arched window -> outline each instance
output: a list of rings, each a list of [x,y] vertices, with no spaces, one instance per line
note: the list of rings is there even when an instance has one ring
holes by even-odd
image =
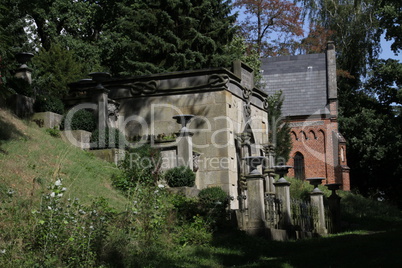
[[[304,180],[305,178],[305,173],[304,158],[303,154],[302,154],[299,152],[297,152],[294,157],[294,170],[295,176],[297,179]]]

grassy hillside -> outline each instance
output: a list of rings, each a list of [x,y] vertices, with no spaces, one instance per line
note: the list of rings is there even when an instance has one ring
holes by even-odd
[[[349,193],[341,193],[344,225],[343,233],[326,237],[286,242],[268,241],[262,238],[251,237],[224,224],[217,229],[211,211],[203,210],[197,200],[171,195],[163,188],[139,185],[131,189],[129,198],[125,197],[112,187],[111,180],[112,175],[121,175],[120,171],[113,165],[96,158],[90,153],[73,147],[58,137],[54,137],[45,129],[38,128],[35,123],[20,120],[7,111],[0,109],[0,267],[401,267],[402,237],[402,219],[400,211],[383,203]],[[312,186],[299,180],[292,181],[292,196],[305,197],[312,190]],[[105,199],[110,206],[105,206],[98,198]],[[76,197],[83,206],[75,202]],[[68,189],[60,191],[62,187]]]
[[[37,127],[35,123],[27,121],[21,121],[8,111],[0,109],[0,190],[5,191],[13,191],[22,198],[30,196],[36,196],[48,186],[59,178],[63,179],[63,184],[67,189],[66,195],[79,199],[86,203],[96,197],[102,197],[108,200],[111,205],[117,209],[122,208],[125,201],[124,197],[111,187],[111,176],[120,172],[115,166],[95,157],[91,153],[79,149],[65,142],[59,137],[52,137],[45,129]]]

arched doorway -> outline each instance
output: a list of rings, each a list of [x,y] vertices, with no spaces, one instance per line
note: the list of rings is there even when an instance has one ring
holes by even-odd
[[[302,180],[306,179],[305,178],[305,173],[304,156],[299,152],[297,152],[294,157],[294,173],[296,178]]]

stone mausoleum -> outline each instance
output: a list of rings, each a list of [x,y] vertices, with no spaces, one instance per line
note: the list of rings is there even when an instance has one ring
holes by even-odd
[[[316,187],[311,195],[311,203],[319,216],[306,222],[302,214],[304,205],[292,201],[289,192],[289,184],[284,177],[291,166],[290,175],[302,179],[307,179],[316,186],[323,180],[334,192],[341,184],[344,190],[349,190],[349,179],[345,141],[338,130],[337,117],[337,97],[335,52],[333,44],[329,44],[327,52],[323,54],[305,55],[263,59],[264,91],[255,87],[253,70],[240,61],[234,62],[231,69],[221,68],[168,73],[125,78],[113,78],[105,73],[90,73],[92,79],[85,79],[71,84],[71,94],[65,102],[72,108],[94,110],[98,117],[98,129],[116,128],[124,133],[126,146],[133,147],[146,143],[162,150],[162,170],[184,165],[196,172],[196,188],[201,189],[217,186],[227,192],[230,200],[229,210],[236,212],[237,225],[251,234],[264,234],[274,239],[284,239],[307,236],[313,233],[326,234],[327,230],[323,202],[323,193]],[[282,113],[290,121],[293,146],[288,166],[275,165],[274,145],[268,143],[268,95],[278,90],[283,90],[285,99]],[[339,198],[333,194],[334,203],[338,204]],[[275,180],[275,174],[280,175],[281,179]],[[132,161],[142,161],[134,156]]]
[[[119,128],[125,135],[130,146],[136,146],[145,141],[162,150],[163,161],[162,168],[165,169],[180,165],[187,165],[196,172],[196,186],[200,189],[216,186],[223,188],[233,199],[230,204],[232,209],[237,209],[240,202],[237,198],[246,194],[246,189],[240,185],[245,182],[246,166],[242,158],[249,156],[263,156],[267,141],[268,126],[267,121],[267,94],[254,87],[252,69],[240,62],[235,62],[231,70],[223,68],[169,73],[143,76],[123,79],[103,78],[84,79],[71,85],[72,94],[66,102],[71,106],[78,104],[98,102],[100,112],[105,106],[109,126]],[[173,142],[168,138],[179,134]]]

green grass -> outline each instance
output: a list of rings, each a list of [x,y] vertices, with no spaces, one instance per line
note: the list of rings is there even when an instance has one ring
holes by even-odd
[[[122,209],[126,200],[119,192],[112,187],[110,178],[115,174],[120,172],[115,166],[95,157],[88,152],[84,151],[73,146],[59,138],[49,135],[45,129],[38,128],[35,123],[29,122],[23,122],[17,119],[11,114],[5,111],[0,110],[0,171],[0,183],[3,188],[10,188],[15,190],[19,196],[26,197],[38,194],[39,190],[45,190],[48,185],[60,178],[62,178],[64,184],[69,190],[65,193],[71,197],[78,198],[84,203],[88,203],[95,197],[102,197],[108,200],[109,204],[118,209]]]
[[[343,233],[326,237],[284,242],[268,241],[262,238],[248,236],[244,232],[233,230],[223,230],[213,233],[212,239],[198,245],[189,243],[181,244],[175,243],[173,236],[181,234],[168,232],[175,229],[169,224],[175,224],[174,220],[164,226],[168,231],[155,242],[150,259],[143,259],[135,249],[135,240],[127,240],[126,234],[117,228],[124,223],[114,222],[110,228],[122,237],[114,236],[112,231],[106,243],[116,243],[119,253],[108,255],[108,258],[121,258],[113,263],[117,266],[103,266],[106,267],[121,267],[117,263],[142,263],[141,267],[402,267],[402,259],[400,255],[402,251],[402,219],[400,211],[384,203],[340,191],[342,206]],[[42,193],[48,192],[47,186],[54,182],[59,178],[63,178],[63,186],[68,188],[64,197],[79,198],[83,204],[90,203],[95,197],[102,197],[109,201],[110,206],[119,211],[123,211],[128,202],[126,198],[112,187],[110,178],[120,172],[116,167],[95,157],[90,153],[73,147],[59,138],[53,137],[44,129],[38,128],[35,124],[19,120],[6,111],[0,110],[0,251],[7,247],[6,257],[27,264],[32,256],[24,241],[24,236],[29,237],[26,233],[32,230],[31,210],[38,207]],[[306,198],[313,187],[307,183],[290,179],[292,183],[291,194]],[[132,247],[118,241],[134,241]],[[14,191],[13,198],[9,198],[7,194],[10,190]],[[188,227],[185,232],[196,232]],[[327,196],[330,192],[322,188]],[[112,245],[110,250],[117,250]]]

